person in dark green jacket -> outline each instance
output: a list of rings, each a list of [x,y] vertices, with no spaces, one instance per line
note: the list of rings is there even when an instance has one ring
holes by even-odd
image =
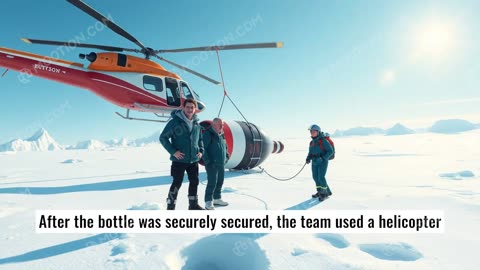
[[[187,172],[189,183],[188,197],[189,199],[189,210],[205,210],[198,205],[198,198],[197,193],[199,181],[199,171],[198,162],[202,157],[204,151],[202,138],[201,127],[198,122],[198,118],[195,113],[197,105],[196,100],[188,99],[183,103],[184,109],[171,112],[172,119],[168,123],[161,134],[159,139],[164,148],[170,153],[170,160],[172,161],[171,170],[171,175],[173,179],[167,200],[167,210],[174,210],[178,193],[182,184],[185,171]]]
[[[207,174],[208,181],[205,193],[205,209],[210,210],[214,210],[214,206],[226,206],[229,204],[221,199],[221,191],[224,180],[225,165],[228,161],[229,157],[228,150],[223,131],[223,121],[219,118],[215,118],[211,126],[203,133],[203,141],[205,149],[203,157]]]
[[[309,127],[311,137],[312,139],[309,146],[309,152],[306,159],[306,163],[308,164],[312,161],[312,175],[314,179],[316,186],[317,192],[311,196],[314,198],[318,198],[321,202],[322,201],[332,195],[332,193],[327,183],[325,176],[327,171],[329,159],[334,152],[332,147],[329,142],[325,139],[324,135],[318,125],[315,124]]]

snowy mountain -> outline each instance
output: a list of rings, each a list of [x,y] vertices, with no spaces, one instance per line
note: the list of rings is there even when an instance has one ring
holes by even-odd
[[[48,151],[65,149],[69,150],[80,149],[87,149],[91,150],[96,149],[100,150],[105,148],[126,147],[140,147],[149,144],[155,144],[159,142],[160,130],[147,137],[131,140],[126,138],[118,139],[112,139],[104,142],[94,139],[87,140],[71,146],[62,146],[53,139],[46,130],[42,128],[29,138],[27,139],[14,139],[7,143],[0,145],[0,152],[13,151]]]
[[[451,134],[456,133],[472,130],[478,128],[476,125],[468,121],[460,119],[450,119],[446,120],[441,120],[434,123],[432,127],[428,128],[430,132],[447,134]]]
[[[45,129],[42,128],[36,132],[33,136],[25,140],[20,139],[16,139],[9,142],[0,146],[0,152],[11,151],[51,151],[64,149],[64,147],[57,143],[48,133]]]
[[[134,147],[139,147],[150,144],[155,143],[159,143],[159,138],[161,131],[158,131],[149,136],[136,139],[132,140],[128,140],[127,138],[123,138],[119,140],[118,139],[114,139],[106,141],[105,144],[106,144],[111,147],[125,147],[129,146]]]
[[[141,146],[154,143],[159,143],[159,138],[161,131],[158,131],[147,137],[137,139],[133,141],[133,144],[136,146]]]
[[[364,136],[384,134],[385,136],[402,135],[429,132],[446,134],[450,134],[473,130],[480,128],[480,124],[475,124],[463,119],[449,119],[445,120],[440,120],[434,123],[431,127],[423,128],[419,128],[415,130],[409,128],[399,123],[388,129],[384,130],[380,128],[376,127],[358,127],[352,128],[345,130],[336,130],[332,136],[335,137],[360,136]]]
[[[415,133],[415,131],[406,127],[403,125],[399,123],[397,123],[397,124],[390,128],[385,131],[385,135],[387,136],[402,135],[411,134]]]
[[[117,146],[125,147],[130,145],[130,143],[128,139],[127,138],[123,138],[121,139],[120,139],[116,145]]]
[[[110,147],[124,147],[131,146],[132,142],[130,142],[127,138],[123,138],[119,140],[117,139],[113,139],[106,141],[105,142],[106,145]]]
[[[0,145],[0,152],[13,151],[48,151],[66,149],[100,149],[120,147],[139,147],[150,144],[158,144],[159,140],[160,130],[146,137],[130,140],[126,138],[118,139],[113,139],[103,142],[93,139],[81,142],[74,146],[63,146],[56,142],[48,133],[45,129],[42,128],[31,137],[27,139],[16,139],[4,144]],[[332,136],[333,137],[364,136],[384,134],[386,136],[401,135],[417,133],[431,132],[435,133],[452,134],[476,129],[480,129],[480,124],[475,124],[465,120],[459,119],[451,119],[447,120],[440,120],[436,122],[430,127],[413,130],[399,123],[390,128],[385,130],[377,127],[357,127],[344,130],[336,130]]]
[[[92,139],[90,140],[84,141],[79,143],[75,146],[69,149],[81,149],[96,150],[108,148],[106,144],[102,142],[97,140]]]
[[[383,129],[375,127],[356,127],[354,128],[348,129],[344,131],[338,130],[331,136],[335,137],[354,136],[365,136],[386,133]]]

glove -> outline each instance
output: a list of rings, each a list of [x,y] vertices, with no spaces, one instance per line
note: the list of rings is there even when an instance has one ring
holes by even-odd
[[[312,159],[307,158],[306,160],[306,164],[310,164],[311,160]]]

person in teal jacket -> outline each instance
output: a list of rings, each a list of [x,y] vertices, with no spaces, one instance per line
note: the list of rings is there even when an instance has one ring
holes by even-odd
[[[208,181],[205,193],[205,209],[210,210],[214,210],[214,206],[226,206],[229,204],[221,199],[221,191],[224,180],[225,165],[228,161],[229,157],[228,150],[223,131],[223,121],[219,118],[215,118],[211,126],[203,133],[203,141],[205,150],[203,157],[207,174]]]
[[[202,157],[204,150],[201,129],[195,111],[197,105],[196,100],[188,99],[184,101],[183,110],[176,110],[171,113],[171,119],[166,126],[161,134],[159,139],[164,148],[170,153],[170,160],[172,161],[171,170],[171,175],[173,179],[167,200],[167,210],[174,210],[178,193],[182,184],[184,175],[186,170],[189,181],[189,188],[188,192],[189,204],[189,210],[205,210],[198,205],[198,198],[197,194],[199,181],[199,171],[198,162]]]
[[[314,198],[318,198],[321,202],[322,201],[332,195],[332,193],[328,185],[325,177],[326,175],[329,160],[333,153],[333,149],[329,142],[325,139],[324,135],[318,125],[315,124],[309,127],[311,137],[312,139],[309,146],[309,151],[306,160],[307,165],[312,161],[312,175],[316,185],[317,192],[311,196]]]

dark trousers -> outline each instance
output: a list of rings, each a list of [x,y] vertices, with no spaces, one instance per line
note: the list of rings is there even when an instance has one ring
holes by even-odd
[[[175,201],[182,184],[185,172],[186,170],[188,177],[189,181],[189,185],[188,196],[197,196],[197,192],[199,181],[199,171],[198,162],[190,163],[172,162],[171,169],[171,176],[173,177],[173,181],[170,187],[169,194],[169,199]]]
[[[312,162],[312,175],[314,179],[316,186],[317,191],[321,194],[324,195],[331,193],[329,186],[328,186],[326,178],[325,178],[328,166],[328,161],[324,161],[319,164],[316,164]]]
[[[221,191],[224,181],[224,173],[225,169],[224,166],[212,164],[210,164],[205,166],[207,174],[207,177],[208,181],[205,193],[205,202],[209,201],[213,201],[215,199],[220,199],[221,197]]]

